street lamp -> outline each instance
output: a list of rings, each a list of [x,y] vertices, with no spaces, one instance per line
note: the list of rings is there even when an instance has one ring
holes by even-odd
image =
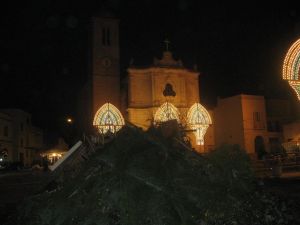
[[[74,121],[70,118],[67,118],[67,123],[71,123],[70,124]]]

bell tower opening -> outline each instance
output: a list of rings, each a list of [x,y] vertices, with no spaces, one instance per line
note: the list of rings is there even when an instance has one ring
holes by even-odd
[[[102,30],[102,45],[105,46],[110,46],[111,42],[110,37],[111,37],[110,33],[110,29],[107,27],[103,27]]]

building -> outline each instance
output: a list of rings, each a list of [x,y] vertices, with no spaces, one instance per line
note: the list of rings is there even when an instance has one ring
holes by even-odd
[[[283,127],[283,133],[284,137],[283,144],[284,147],[288,153],[293,153],[297,152],[298,154],[300,151],[300,147],[299,149],[300,143],[300,121],[295,121],[285,124]]]
[[[273,147],[283,142],[283,134],[282,127],[290,118],[289,106],[286,100],[267,100],[262,96],[246,95],[242,94],[218,100],[216,107],[211,110],[207,110],[201,105],[199,85],[199,71],[185,67],[182,61],[174,59],[172,53],[168,48],[168,41],[166,41],[166,48],[160,59],[155,58],[150,66],[139,67],[131,64],[127,70],[126,82],[121,86],[119,51],[119,21],[110,15],[106,15],[100,18],[93,18],[91,35],[90,68],[89,76],[80,98],[80,118],[84,118],[86,127],[93,125],[99,133],[116,132],[128,121],[145,130],[151,126],[169,120],[176,120],[186,128],[192,132],[188,134],[194,149],[199,152],[206,152],[224,143],[238,144],[249,153],[253,155],[268,151]]]
[[[119,21],[110,15],[106,15],[99,18],[93,18],[92,23],[90,61],[90,70],[88,79],[81,95],[80,112],[80,118],[86,117],[84,122],[87,128],[91,124],[101,133],[116,132],[128,121],[144,129],[148,128],[152,125],[171,120],[176,120],[192,131],[190,135],[191,141],[194,147],[201,152],[213,146],[213,134],[210,127],[212,123],[209,112],[200,104],[199,91],[199,72],[192,69],[185,68],[180,60],[175,60],[168,48],[168,42],[166,42],[166,48],[161,59],[155,59],[152,65],[148,67],[139,68],[132,65],[128,68],[126,87],[122,89],[120,85],[119,35],[118,30]],[[207,130],[210,134],[206,144],[204,136]]]
[[[214,119],[215,129],[215,143],[217,146],[225,143],[234,144],[238,144],[247,151],[250,155],[257,155],[261,151],[270,152],[277,151],[277,149],[285,140],[284,136],[285,136],[289,133],[288,129],[283,129],[284,125],[292,121],[292,114],[291,114],[289,101],[280,99],[265,99],[264,96],[248,95],[242,94],[217,100],[217,105],[214,110],[215,120]]]
[[[0,151],[1,157],[0,155],[1,161],[7,160],[5,161],[12,161],[13,159],[13,138],[12,140],[13,135],[11,134],[13,134],[12,129],[13,131],[12,124],[12,119],[8,114],[1,112],[0,113]]]
[[[266,116],[266,110],[264,96],[244,95],[242,94],[222,99],[218,99],[216,108],[214,109],[215,115],[215,135],[216,145],[220,145],[224,143],[235,144],[239,144],[243,148],[250,154],[255,154],[259,151],[265,151],[268,143],[268,136]]]
[[[0,109],[0,146],[1,150],[7,152],[7,156],[6,160],[10,162],[21,162],[26,166],[30,166],[34,159],[36,159],[38,156],[37,152],[42,149],[43,145],[43,134],[42,130],[32,125],[31,120],[31,115],[28,113],[18,109]]]
[[[208,127],[198,132],[204,132],[203,136],[211,124],[211,117],[204,107],[200,105],[199,90],[199,72],[194,70],[188,69],[184,67],[182,61],[174,59],[171,52],[167,50],[163,52],[162,59],[155,59],[152,65],[148,67],[140,68],[132,66],[128,68],[128,98],[127,117],[129,121],[142,128],[147,129],[153,124],[172,119],[175,119],[186,127],[192,128],[193,124],[192,114],[198,110],[199,114],[199,117],[203,118],[203,126],[205,123]],[[197,135],[195,131],[195,135],[189,135],[193,146],[199,151],[204,151],[208,148],[207,143],[203,140],[197,140]],[[192,108],[194,104],[199,104],[197,108]],[[197,148],[198,145],[203,145],[203,148]]]
[[[292,113],[292,108],[290,102],[286,100],[280,99],[268,99],[266,101],[267,123],[268,134],[269,142],[269,151],[272,152],[276,152],[278,148],[282,143],[286,142],[285,137],[283,137],[287,135],[287,131],[282,128],[287,124],[291,123],[294,119]]]
[[[91,130],[94,116],[101,106],[108,102],[109,102],[120,110],[120,102],[121,98],[120,91],[120,71],[119,48],[119,21],[111,15],[107,13],[101,17],[96,17],[92,18],[89,36],[90,36],[89,50],[89,64],[88,79],[80,94],[79,103],[79,117],[82,121],[81,122],[83,130]]]
[[[177,115],[174,115],[178,121],[185,120],[188,109],[195,103],[199,101],[199,88],[198,84],[199,82],[198,78],[199,74],[197,71],[190,70],[185,68],[180,60],[174,60],[170,51],[165,51],[161,60],[155,59],[152,66],[144,68],[136,68],[132,66],[128,69],[128,106],[127,110],[128,114],[128,120],[137,125],[145,129],[146,129],[154,122],[161,119],[159,114],[156,113],[160,106],[167,102],[175,106],[182,118],[177,117]]]
[[[284,125],[283,129],[284,131],[284,142],[298,142],[298,146],[300,142],[300,121],[294,121],[296,122],[289,123]]]

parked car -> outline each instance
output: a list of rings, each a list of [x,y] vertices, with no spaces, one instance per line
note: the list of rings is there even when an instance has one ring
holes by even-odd
[[[6,168],[8,163],[7,158],[8,158],[7,151],[4,150],[0,152],[0,169],[4,169]]]

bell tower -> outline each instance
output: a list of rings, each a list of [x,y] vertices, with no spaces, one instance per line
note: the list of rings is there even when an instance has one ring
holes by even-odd
[[[92,104],[92,114],[94,115],[100,107],[104,104],[108,102],[112,104],[118,108],[120,107],[120,76],[119,53],[119,20],[109,15],[98,17],[94,17],[92,23],[92,37],[91,44],[92,42],[91,57],[91,68]]]

